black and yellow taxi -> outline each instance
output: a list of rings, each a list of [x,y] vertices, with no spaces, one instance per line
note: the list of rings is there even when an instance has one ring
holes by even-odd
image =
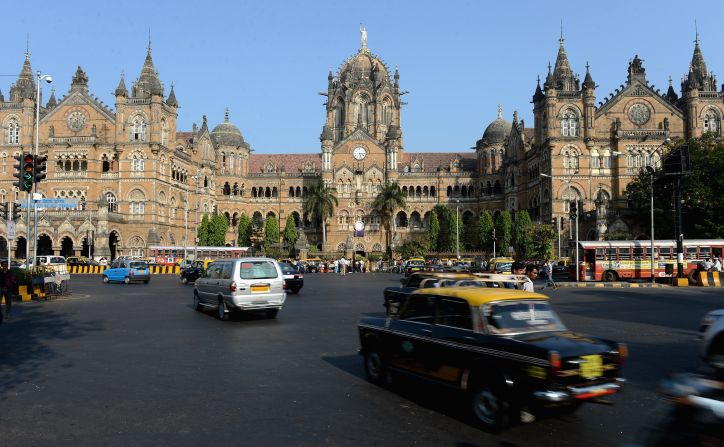
[[[385,288],[383,294],[386,301],[390,300],[392,296],[405,296],[415,290],[422,288],[429,288],[436,287],[445,282],[450,282],[454,283],[463,280],[473,280],[477,278],[473,275],[466,272],[458,272],[439,269],[420,271],[413,273],[408,277],[403,277],[400,281],[402,286],[394,287],[389,287]]]
[[[620,377],[621,366],[628,353],[626,345],[568,331],[552,308],[546,296],[514,289],[479,287],[435,287],[415,290],[407,294],[391,294],[385,299],[386,316],[364,316],[357,325],[367,378],[373,383],[385,385],[397,374],[411,375],[452,387],[466,393],[475,421],[485,430],[496,431],[501,429],[517,415],[533,415],[540,409],[546,407],[564,411],[573,411],[586,401],[619,392],[625,380]]]

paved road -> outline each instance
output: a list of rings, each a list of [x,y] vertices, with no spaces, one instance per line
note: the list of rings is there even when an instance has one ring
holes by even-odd
[[[306,275],[306,284],[300,295],[291,296],[277,320],[249,317],[228,322],[191,310],[191,288],[170,277],[155,277],[150,285],[103,285],[97,277],[74,277],[73,299],[16,305],[11,322],[0,326],[0,446],[47,445],[158,445],[433,446],[612,446],[635,440],[640,427],[653,419],[660,402],[653,389],[668,372],[695,370],[700,365],[696,352],[695,332],[703,312],[724,306],[724,294],[717,290],[633,289],[626,290],[570,289],[549,292],[557,309],[570,328],[630,343],[632,356],[624,371],[631,384],[614,406],[587,405],[574,416],[540,419],[533,424],[517,425],[500,435],[492,436],[471,426],[459,401],[447,391],[429,387],[416,390],[412,382],[389,391],[365,382],[355,326],[360,313],[381,311],[381,288],[397,283],[397,275],[371,274],[342,277],[331,275]]]

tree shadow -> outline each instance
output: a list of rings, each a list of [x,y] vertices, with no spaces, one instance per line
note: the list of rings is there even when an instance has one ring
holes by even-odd
[[[0,327],[0,392],[0,400],[6,399],[5,393],[25,383],[32,382],[40,377],[45,368],[45,364],[58,356],[57,352],[51,347],[48,341],[57,340],[66,340],[81,337],[90,332],[96,332],[102,330],[101,323],[94,321],[76,321],[65,314],[36,303],[14,306],[11,320],[5,320]]]

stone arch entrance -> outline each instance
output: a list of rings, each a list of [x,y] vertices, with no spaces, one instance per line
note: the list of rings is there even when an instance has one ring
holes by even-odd
[[[66,257],[66,258],[74,255],[74,252],[73,241],[68,235],[61,240],[61,250],[60,255]]]
[[[53,243],[51,238],[47,234],[43,234],[38,237],[37,246],[37,255],[53,255]]]

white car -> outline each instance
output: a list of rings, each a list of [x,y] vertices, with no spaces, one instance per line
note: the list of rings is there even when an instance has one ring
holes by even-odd
[[[702,358],[717,369],[724,369],[724,308],[707,313],[703,318],[700,327],[700,339],[702,340],[701,351]]]

